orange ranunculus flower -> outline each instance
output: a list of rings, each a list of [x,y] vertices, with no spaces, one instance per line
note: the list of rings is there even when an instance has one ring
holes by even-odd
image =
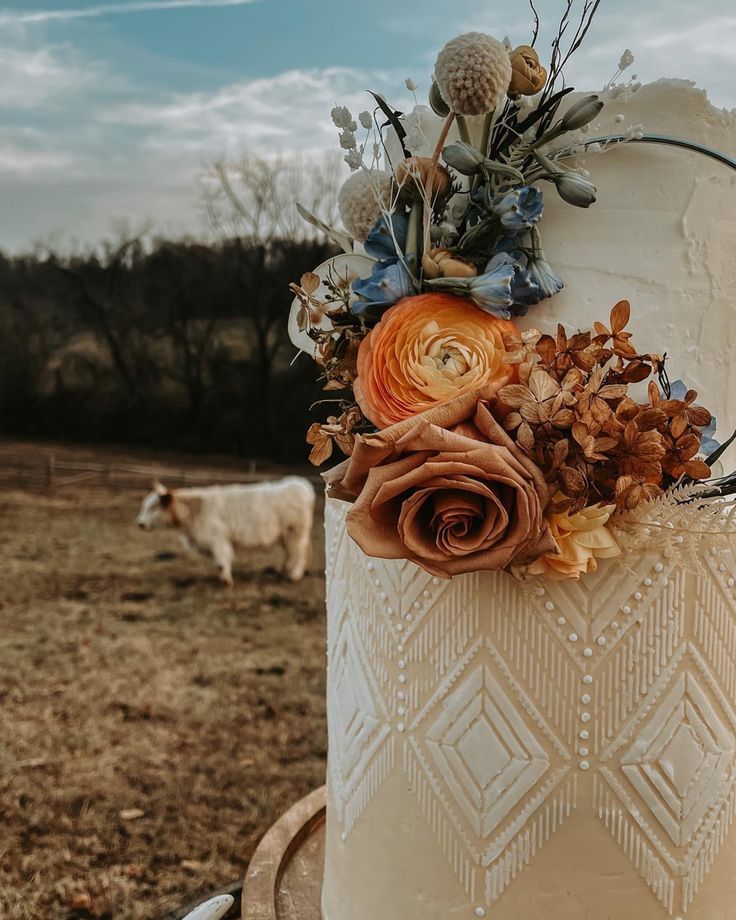
[[[361,343],[357,361],[358,376],[354,388],[357,401],[365,416],[379,428],[384,428],[464,394],[477,391],[480,397],[489,399],[512,378],[512,368],[503,362],[505,350],[502,334],[508,332],[519,333],[513,323],[488,314],[464,299],[448,294],[430,293],[405,298],[388,310],[377,325]]]
[[[575,514],[561,513],[550,513],[547,518],[551,533],[557,546],[558,553],[540,556],[526,569],[526,573],[556,580],[579,579],[581,575],[596,571],[598,558],[612,558],[620,555],[621,551],[615,539],[606,525],[615,509],[614,505],[592,505]]]

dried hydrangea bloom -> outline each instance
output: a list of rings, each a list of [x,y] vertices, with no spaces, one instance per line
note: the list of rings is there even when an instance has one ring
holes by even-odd
[[[359,170],[350,176],[342,186],[338,199],[339,212],[345,228],[357,240],[363,243],[382,214],[382,208],[388,210],[390,206],[392,177],[390,173]]]
[[[435,79],[443,98],[456,114],[472,116],[482,115],[494,110],[507,92],[512,76],[512,70],[509,52],[500,41],[483,33],[469,32],[450,40],[439,53],[435,67]]]

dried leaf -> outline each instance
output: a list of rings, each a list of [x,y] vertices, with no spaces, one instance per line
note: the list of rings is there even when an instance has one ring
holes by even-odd
[[[498,393],[498,398],[501,403],[509,408],[516,409],[520,408],[527,399],[529,395],[529,390],[527,386],[519,384],[513,384],[503,387]]]
[[[334,229],[314,215],[298,202],[296,204],[297,211],[303,219],[320,230],[332,241],[342,248],[345,253],[353,253],[353,239],[344,232]]]
[[[306,442],[311,445],[316,445],[323,435],[321,423],[315,422],[309,428],[306,435]]]
[[[702,428],[708,426],[712,420],[712,415],[710,411],[700,406],[690,406],[688,412],[689,423],[696,427]]]
[[[623,331],[628,324],[631,312],[630,303],[626,300],[621,300],[613,308],[610,315],[611,331],[615,335]]]
[[[324,435],[323,439],[316,443],[309,455],[309,461],[315,466],[320,466],[332,456],[333,450],[333,441],[328,435]]]
[[[673,438],[678,439],[683,436],[688,429],[689,428],[687,414],[683,412],[678,414],[673,418],[670,426],[670,430]]]
[[[708,464],[701,460],[690,460],[684,466],[685,475],[694,480],[704,480],[710,478],[712,474],[711,469]]]
[[[556,346],[555,341],[550,335],[543,335],[539,340],[536,347],[537,352],[545,365],[550,366],[554,363],[556,352]]]
[[[340,450],[347,456],[351,456],[355,445],[355,436],[351,434],[339,434],[334,436],[334,440]]]
[[[305,292],[310,295],[314,294],[320,286],[321,280],[319,276],[313,272],[306,272],[301,276],[300,285]]]
[[[555,469],[561,466],[565,461],[569,453],[569,442],[567,439],[563,439],[555,443],[552,453],[552,462]]]
[[[517,442],[525,451],[529,452],[533,450],[535,445],[534,435],[530,426],[524,421],[519,428],[517,434]]]
[[[562,429],[568,429],[575,423],[575,413],[570,409],[561,409],[553,415],[551,420],[555,427]]]
[[[578,497],[587,491],[587,481],[583,473],[574,467],[564,466],[559,471],[558,476],[558,480],[563,491],[568,497]]]

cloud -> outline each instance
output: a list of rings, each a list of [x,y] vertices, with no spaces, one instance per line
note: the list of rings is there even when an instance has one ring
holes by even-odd
[[[260,0],[132,0],[132,2],[103,4],[86,7],[57,10],[13,11],[9,10],[0,11],[0,25],[22,25],[60,21],[65,21],[151,11],[161,11],[188,8],[206,8],[242,6],[252,4]]]
[[[428,0],[420,19],[403,16],[392,0],[378,0],[395,11],[381,20],[379,28],[414,39],[405,59],[380,53],[380,46],[358,48],[342,67],[299,66],[310,57],[292,51],[279,55],[277,6],[272,29],[257,38],[273,43],[272,76],[222,78],[219,68],[203,75],[197,92],[182,92],[180,86],[191,87],[199,71],[187,72],[186,84],[179,84],[167,58],[156,71],[139,69],[140,56],[125,54],[125,45],[103,45],[84,28],[83,19],[139,11],[245,5],[253,0],[131,0],[127,3],[77,0],[75,9],[63,10],[49,0],[27,0],[22,11],[0,7],[0,108],[4,126],[0,142],[0,190],[8,217],[0,226],[0,246],[17,249],[56,233],[60,242],[74,238],[92,242],[108,234],[115,219],[128,217],[135,226],[148,220],[160,232],[206,232],[195,179],[207,164],[221,158],[234,159],[248,152],[263,155],[337,151],[337,131],[329,117],[335,103],[349,106],[354,115],[372,107],[366,88],[377,90],[404,112],[411,104],[403,87],[407,74],[426,88],[438,47],[458,28],[474,28],[493,32],[508,31],[514,43],[528,40],[530,18],[523,3],[502,19],[477,12],[477,0]],[[636,0],[616,0],[604,5],[585,44],[570,62],[569,81],[579,87],[598,89],[613,73],[622,50],[629,45],[637,56],[632,71],[644,82],[666,75],[695,79],[721,105],[735,105],[736,23],[730,0],[706,0],[703,13],[693,20],[692,5],[678,0],[654,0],[645,8]],[[538,0],[544,24],[538,47],[546,58],[562,0]],[[67,38],[77,44],[49,44],[43,23],[79,19]],[[335,23],[334,42],[350,41],[350,16]],[[45,2],[58,9],[36,9]]]
[[[0,174],[5,178],[12,177],[16,179],[32,178],[36,181],[68,179],[75,159],[71,153],[64,151],[45,151],[31,148],[7,142],[0,142]]]
[[[400,108],[410,104],[395,91],[403,88],[403,73],[343,68],[288,70],[273,77],[240,81],[206,92],[160,94],[159,100],[123,102],[94,95],[94,86],[70,106],[68,124],[41,124],[39,132],[12,137],[13,147],[0,148],[0,193],[14,219],[0,226],[0,249],[25,249],[30,241],[51,239],[64,248],[75,240],[94,242],[109,234],[116,220],[127,218],[136,226],[148,223],[161,233],[207,233],[209,229],[197,180],[208,165],[221,158],[235,159],[247,153],[269,155],[297,153],[312,154],[338,150],[338,133],[329,116],[334,104],[347,105],[355,115],[374,106],[364,90],[368,87],[387,94]],[[38,152],[24,168],[24,150]]]
[[[347,68],[328,68],[305,70],[290,70],[269,78],[259,78],[228,85],[209,93],[177,94],[158,103],[132,103],[101,109],[97,116],[102,123],[119,125],[141,130],[145,135],[143,147],[177,155],[187,151],[211,156],[236,156],[246,150],[257,153],[300,152],[337,148],[337,131],[330,119],[330,110],[337,103],[348,106],[354,114],[373,107],[364,87],[380,91],[403,85],[399,75],[383,71],[363,71]]]
[[[66,46],[50,46],[42,48],[25,50],[5,45],[0,48],[0,108],[32,109],[60,95],[75,93],[93,81],[97,72],[97,66],[88,61],[83,63],[72,49]]]

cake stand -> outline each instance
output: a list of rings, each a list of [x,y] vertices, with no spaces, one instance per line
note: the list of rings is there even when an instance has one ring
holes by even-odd
[[[320,920],[320,905],[324,859],[325,787],[315,791],[294,805],[265,835],[252,858],[244,880],[242,906],[242,920]]]

